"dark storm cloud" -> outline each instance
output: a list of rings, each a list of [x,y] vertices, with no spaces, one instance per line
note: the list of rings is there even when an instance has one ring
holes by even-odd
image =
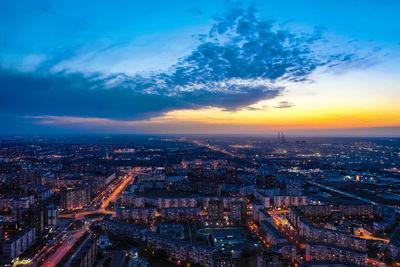
[[[0,98],[2,102],[0,113],[22,116],[38,116],[42,115],[94,117],[104,118],[135,119],[147,118],[173,109],[196,108],[211,106],[231,110],[236,110],[264,99],[274,98],[285,89],[280,84],[284,82],[294,83],[307,81],[311,73],[321,66],[336,66],[344,62],[356,60],[356,55],[339,53],[321,56],[313,53],[313,45],[321,39],[321,31],[318,30],[311,34],[296,34],[278,28],[273,21],[258,19],[253,8],[232,10],[227,14],[215,18],[215,22],[208,34],[198,36],[200,44],[190,54],[182,58],[166,72],[152,74],[148,77],[122,74],[109,75],[54,72],[45,71],[55,64],[54,59],[44,63],[34,74],[4,69],[0,71]]]
[[[38,115],[54,115],[59,116],[63,115],[97,117],[118,118],[124,118],[134,115],[150,115],[155,111],[160,112],[179,105],[174,98],[156,94],[151,94],[139,93],[126,87],[120,86],[114,86],[110,88],[106,85],[108,79],[100,78],[97,76],[86,77],[81,74],[66,74],[62,73],[54,74],[36,74],[7,71],[2,70],[0,73],[0,82],[1,86],[0,95],[0,100],[2,98],[1,113],[10,113],[22,116],[27,115],[37,116]],[[142,84],[142,88],[146,88],[146,84]]]

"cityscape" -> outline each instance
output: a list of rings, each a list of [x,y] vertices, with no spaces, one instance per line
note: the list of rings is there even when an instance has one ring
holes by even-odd
[[[396,0],[191,0],[67,0],[0,0],[0,267],[382,267],[400,267],[400,1]]]
[[[1,199],[1,234],[2,264],[17,266],[266,266],[400,266],[400,181],[400,138],[294,138],[279,132],[276,137],[156,136],[88,136],[8,137],[0,140]]]

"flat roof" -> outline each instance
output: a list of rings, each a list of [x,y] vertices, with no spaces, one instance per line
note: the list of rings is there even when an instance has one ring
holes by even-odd
[[[188,198],[192,197],[195,198],[199,196],[197,195],[192,193],[180,191],[176,191],[161,189],[155,189],[145,192],[140,192],[136,193],[138,198],[139,197],[158,198]]]

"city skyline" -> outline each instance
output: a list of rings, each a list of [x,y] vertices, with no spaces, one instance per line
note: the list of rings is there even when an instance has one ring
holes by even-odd
[[[275,135],[279,130],[290,136],[400,136],[400,74],[400,37],[394,33],[400,30],[397,14],[400,3],[395,1],[362,1],[351,0],[344,4],[337,1],[204,1],[200,4],[192,1],[150,1],[146,3],[98,1],[77,2],[39,1],[4,2],[0,11],[0,97],[3,101],[0,110],[1,134],[224,134]]]
[[[242,136],[174,136],[164,137],[131,135],[121,136],[88,135],[33,136],[0,138],[0,266],[56,266],[138,266],[142,267],[175,266],[229,267],[246,266],[258,267],[283,266],[319,267],[324,266],[400,266],[400,138],[322,138],[310,137],[286,138],[285,132],[280,132],[274,138]]]

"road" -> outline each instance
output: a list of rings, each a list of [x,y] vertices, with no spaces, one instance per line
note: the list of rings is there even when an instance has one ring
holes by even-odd
[[[123,180],[111,194],[106,200],[102,201],[101,207],[100,207],[99,211],[101,211],[108,207],[109,203],[115,201],[123,191],[129,184],[133,182],[133,176],[132,174],[128,174]]]
[[[262,236],[259,232],[259,228],[253,221],[249,221],[248,224],[248,228],[249,226],[250,231],[254,233],[265,248],[268,248],[270,246],[267,242],[263,235]]]
[[[61,232],[56,236],[54,240],[50,241],[48,244],[41,248],[41,250],[30,260],[28,260],[28,264],[29,264],[32,266],[37,266],[39,263],[46,255],[51,253],[51,250],[62,242],[63,242],[63,237],[66,235]]]
[[[269,211],[269,214],[274,218],[274,224],[278,227],[280,231],[284,233],[289,240],[295,243],[302,248],[305,248],[305,244],[298,242],[295,238],[294,228],[290,224],[286,218],[282,215],[283,211],[278,211]],[[400,213],[400,209],[396,207],[386,205],[379,203],[373,201],[350,193],[344,192],[338,189],[321,184],[311,180],[308,182],[314,185],[331,191],[349,197],[360,200],[367,203],[377,206],[393,208],[395,212]],[[215,146],[208,146],[197,140],[192,140],[192,143],[196,145],[209,148],[211,150],[221,152],[229,156],[243,159],[243,157]],[[388,243],[391,239],[386,239],[373,236],[373,234],[363,229],[361,236],[357,235],[360,238]],[[263,244],[268,246],[265,240],[258,232],[258,227],[253,222],[249,222],[249,227],[251,231],[255,233]],[[384,263],[377,260],[368,258],[366,263],[376,266],[386,266]],[[257,164],[254,160],[246,160],[251,163]]]
[[[358,231],[362,234],[360,235],[355,235],[358,237],[364,239],[370,240],[379,241],[387,243],[390,242],[390,239],[386,238],[380,238],[375,236],[370,232],[364,229],[360,230],[362,231]]]
[[[400,213],[400,209],[394,206],[391,206],[379,203],[350,193],[345,192],[335,188],[321,184],[317,182],[310,180],[308,180],[308,182],[316,186],[333,192],[352,198],[357,199],[364,202],[377,206],[379,206],[393,209],[396,213]]]
[[[63,243],[54,253],[41,264],[41,266],[52,267],[56,266],[61,260],[64,256],[72,247],[87,230],[88,232],[88,226],[87,228],[86,223],[82,228],[78,230],[70,236],[67,237]]]
[[[377,206],[392,208],[396,213],[400,213],[400,209],[395,206],[391,206],[375,202],[375,201],[358,196],[357,195],[345,192],[332,187],[327,186],[311,180],[307,180],[314,185],[331,191],[337,193],[341,194],[345,196],[360,200],[367,203]],[[193,144],[211,149],[211,150],[221,152],[232,157],[240,158],[243,159],[242,155],[237,155],[231,152],[219,148],[215,146],[208,146],[197,140],[192,140]],[[252,163],[257,165],[258,163],[252,160],[246,159],[245,159],[247,162]]]
[[[389,266],[387,265],[383,262],[373,259],[368,258],[366,263],[373,266],[382,267]]]
[[[106,210],[110,203],[116,200],[129,184],[133,182],[134,178],[133,173],[131,172],[123,178],[122,178],[120,182],[111,193],[107,196],[102,191],[100,198],[96,198],[96,201],[101,201],[100,207],[96,210],[88,211],[77,212],[70,215],[75,217],[75,219],[82,220],[86,222],[90,222],[90,220],[86,220],[83,216],[98,213],[113,214],[111,215],[115,216],[115,211]],[[89,224],[85,223],[79,230],[75,231],[68,231],[68,233],[65,237],[61,239],[63,243],[57,248],[55,252],[50,255],[40,266],[48,266],[52,267],[57,265],[64,256],[73,246],[85,232],[89,231]],[[52,249],[56,247],[57,241],[55,245],[44,248],[41,253],[50,254]],[[31,262],[36,264],[36,261],[41,259],[36,257]]]
[[[297,236],[297,233],[295,229],[284,215],[289,211],[286,210],[273,210],[268,212],[273,218],[274,224],[277,228],[277,229],[283,233],[288,240],[289,241],[293,243],[298,247],[302,249],[305,249],[305,243],[300,242],[300,241]]]
[[[89,230],[89,233],[85,239],[80,245],[78,249],[76,249],[76,250],[73,254],[69,259],[65,265],[69,266],[70,265],[73,258],[76,257],[76,256],[85,244],[87,241],[88,240],[92,237],[93,232]],[[79,239],[78,237],[77,241]]]
[[[98,213],[113,214],[111,215],[115,216],[115,211],[110,211],[105,209],[109,206],[110,202],[116,201],[121,193],[122,193],[129,184],[133,182],[134,178],[133,179],[133,174],[129,174],[122,179],[122,181],[106,199],[102,201],[100,206],[98,209],[91,211],[84,211],[75,213],[75,218],[77,219],[81,219],[86,215],[88,215]]]
[[[217,146],[213,146],[209,145],[208,146],[204,144],[199,141],[195,140],[192,140],[192,143],[198,146],[206,147],[207,148],[214,151],[223,153],[232,157],[243,158],[242,156],[238,155],[235,154],[226,150],[218,148]]]

